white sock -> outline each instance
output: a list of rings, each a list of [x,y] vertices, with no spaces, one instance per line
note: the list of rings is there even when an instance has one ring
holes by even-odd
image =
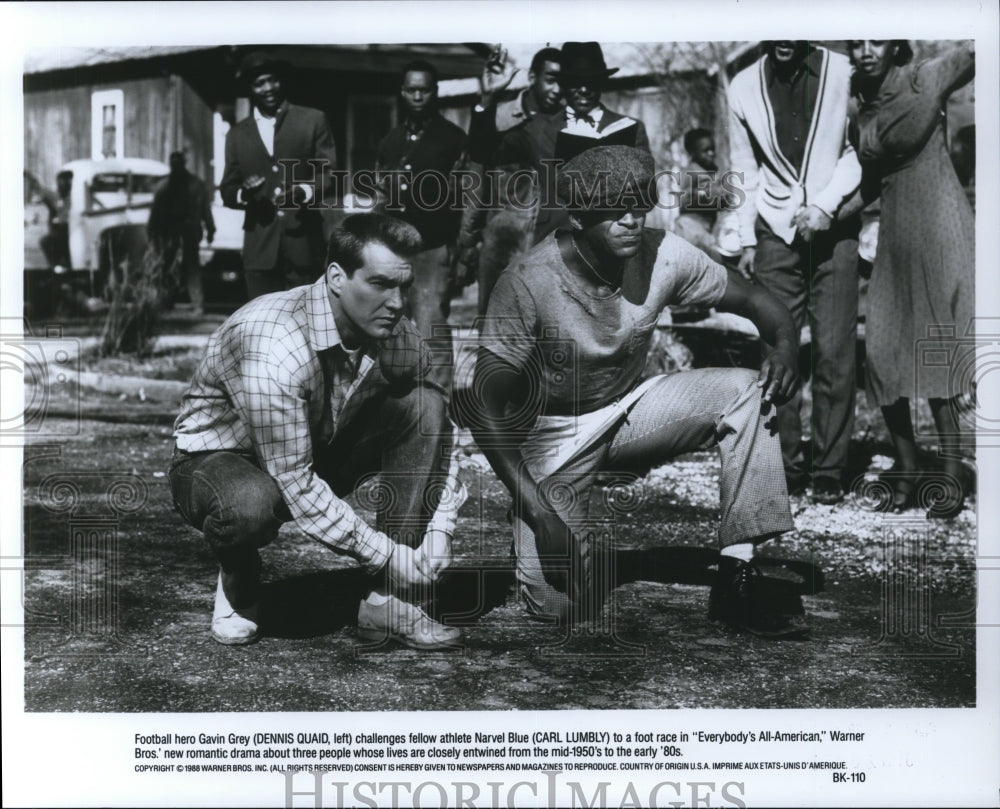
[[[388,595],[379,590],[373,589],[366,598],[367,602],[373,605],[378,606],[385,604],[389,599]]]
[[[753,558],[754,548],[754,544],[750,542],[745,543],[740,543],[727,546],[721,549],[720,556],[724,556],[736,558],[748,563]]]

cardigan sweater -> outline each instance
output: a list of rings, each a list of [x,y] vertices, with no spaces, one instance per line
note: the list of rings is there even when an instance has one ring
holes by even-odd
[[[801,167],[797,169],[781,151],[775,131],[775,117],[766,85],[765,56],[738,74],[729,86],[729,132],[732,170],[743,175],[742,187],[747,199],[739,209],[741,246],[746,247],[757,245],[753,227],[758,213],[776,235],[790,245],[797,232],[791,219],[802,206],[814,205],[833,218],[844,201],[853,194],[860,184],[861,168],[854,150],[847,138],[847,112],[851,70],[848,58],[818,47],[823,56],[815,107],[810,113],[810,126]]]

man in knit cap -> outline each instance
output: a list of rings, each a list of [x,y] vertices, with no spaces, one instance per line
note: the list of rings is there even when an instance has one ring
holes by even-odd
[[[769,409],[789,398],[796,382],[797,337],[789,313],[770,293],[741,279],[677,236],[643,227],[653,203],[653,161],[649,154],[627,146],[604,146],[585,151],[564,165],[557,182],[560,199],[570,212],[570,227],[549,235],[502,274],[492,294],[480,341],[469,422],[480,447],[512,495],[518,588],[531,616],[568,623],[595,617],[614,578],[597,537],[607,526],[590,512],[590,493],[599,472],[627,470],[643,473],[680,454],[717,445],[721,456],[721,510],[719,571],[710,596],[710,617],[766,637],[800,637],[807,633],[800,598],[779,603],[763,585],[752,559],[754,546],[793,528],[778,439],[765,426]],[[660,313],[668,304],[702,304],[749,317],[773,348],[758,372],[742,369],[699,369],[641,379]]]

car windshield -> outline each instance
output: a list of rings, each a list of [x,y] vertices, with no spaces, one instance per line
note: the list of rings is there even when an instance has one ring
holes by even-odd
[[[156,185],[162,178],[156,175],[121,172],[94,174],[89,184],[90,198],[96,208],[102,209],[123,207],[127,205],[138,206],[151,204]],[[131,200],[129,200],[129,185],[131,181]]]

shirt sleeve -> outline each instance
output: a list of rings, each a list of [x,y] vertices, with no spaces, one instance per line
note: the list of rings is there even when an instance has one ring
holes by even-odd
[[[944,101],[952,92],[973,78],[975,70],[974,42],[969,40],[935,58],[929,59],[916,66],[913,73],[913,86],[920,92],[926,92]]]
[[[436,532],[444,533],[449,537],[453,537],[456,528],[459,510],[468,497],[468,490],[459,478],[459,463],[457,449],[451,453],[446,479],[441,491],[441,496],[436,509],[430,520],[425,533]],[[453,428],[453,446],[457,445],[457,428]]]
[[[232,208],[243,208],[245,204],[241,197],[242,183],[244,178],[239,159],[239,150],[236,140],[238,136],[235,128],[231,128],[226,136],[225,147],[225,160],[223,177],[220,183],[220,192],[225,206]]]
[[[304,369],[285,351],[281,356],[262,348],[244,354],[240,364],[241,389],[230,391],[234,408],[248,429],[255,451],[265,471],[273,477],[293,517],[310,537],[332,549],[355,558],[369,572],[377,572],[388,560],[394,545],[389,537],[367,525],[312,469],[313,456],[306,395],[301,380]]]
[[[537,316],[534,300],[524,284],[512,270],[501,274],[491,294],[487,313],[480,331],[480,346],[520,370],[526,367],[535,345],[535,328]]]
[[[860,184],[862,176],[862,170],[857,155],[849,137],[848,121],[845,120],[844,131],[841,154],[834,169],[830,183],[815,196],[812,203],[830,217],[835,218],[838,211],[845,201],[854,194]]]
[[[665,278],[667,286],[666,305],[696,305],[714,306],[721,300],[727,288],[728,278],[726,269],[709,258],[706,253],[673,234],[667,233],[659,246],[654,265],[654,278]]]
[[[757,246],[754,226],[757,216],[756,199],[759,180],[759,171],[748,127],[742,116],[736,89],[730,84],[728,97],[729,115],[728,131],[730,146],[731,179],[743,198],[742,203],[737,209],[741,247]]]

